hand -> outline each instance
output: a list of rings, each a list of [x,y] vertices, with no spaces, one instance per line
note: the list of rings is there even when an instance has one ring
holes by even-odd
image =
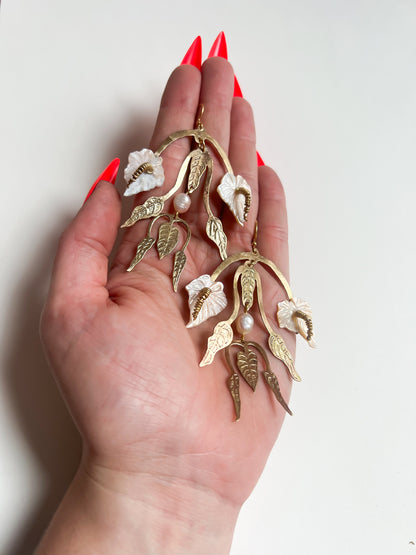
[[[185,216],[192,229],[192,238],[186,252],[188,261],[180,280],[178,294],[173,293],[171,280],[172,258],[160,260],[153,248],[131,273],[126,271],[139,241],[145,236],[147,222],[139,222],[125,232],[113,266],[108,273],[108,258],[120,226],[120,201],[114,186],[102,181],[62,236],[54,268],[50,292],[42,318],[41,331],[47,354],[57,381],[83,439],[83,456],[78,474],[39,550],[45,551],[58,544],[68,521],[72,521],[73,545],[85,546],[87,536],[101,542],[105,539],[88,533],[83,516],[88,506],[88,521],[96,531],[106,521],[105,544],[110,554],[113,536],[108,521],[123,529],[123,542],[132,540],[162,553],[162,544],[171,552],[192,553],[223,553],[229,548],[232,532],[239,509],[252,490],[259,477],[282,424],[284,411],[260,379],[255,393],[241,384],[242,412],[240,422],[234,423],[233,404],[225,383],[229,373],[221,351],[210,367],[198,368],[215,320],[193,329],[185,328],[189,313],[184,285],[204,273],[211,273],[220,261],[218,250],[205,234],[206,217],[198,191],[192,198],[192,206]],[[228,154],[235,174],[241,174],[252,187],[253,197],[248,221],[243,229],[228,214],[223,220],[228,239],[228,254],[250,249],[255,219],[259,224],[258,248],[263,255],[273,260],[288,277],[287,222],[283,189],[277,175],[268,167],[257,168],[254,121],[250,106],[243,98],[233,98],[233,69],[222,57],[206,60],[201,72],[189,64],[175,69],[167,84],[150,148],[155,150],[171,132],[193,128],[199,102],[204,104],[203,122],[206,130],[218,140]],[[191,145],[183,138],[163,153],[166,182],[172,184]],[[275,320],[276,303],[284,298],[275,281],[266,276],[263,280],[265,301],[270,322]],[[270,356],[273,371],[277,374],[284,398],[288,401],[290,382],[283,364]],[[256,319],[254,339],[264,346],[267,335]],[[220,163],[214,159],[214,186],[218,180]],[[294,336],[282,333],[293,353]]]

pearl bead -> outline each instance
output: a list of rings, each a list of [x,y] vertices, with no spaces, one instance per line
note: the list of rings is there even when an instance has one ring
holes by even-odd
[[[185,193],[180,193],[174,197],[174,202],[173,202],[175,210],[179,213],[183,213],[187,211],[189,208],[191,204],[191,199],[189,195]]]
[[[236,324],[238,332],[243,335],[248,333],[253,329],[254,321],[253,317],[248,313],[243,313],[238,316]]]

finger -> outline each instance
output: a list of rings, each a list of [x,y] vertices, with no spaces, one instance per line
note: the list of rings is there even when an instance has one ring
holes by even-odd
[[[258,169],[259,181],[258,232],[258,245],[261,254],[267,258],[275,262],[282,271],[288,280],[289,274],[288,243],[288,227],[285,194],[283,187],[277,174],[270,168],[266,166],[263,166]]]
[[[152,150],[156,150],[165,139],[172,133],[180,130],[193,128],[199,100],[201,77],[200,71],[192,65],[183,65],[175,69],[171,75],[162,96],[159,113],[150,145]],[[163,164],[165,175],[165,184],[162,189],[155,194],[160,195],[173,186],[182,163],[190,149],[190,141],[186,139],[180,139],[171,144],[163,153]],[[143,238],[147,222],[138,222],[132,227],[126,230],[114,261],[113,267],[127,268],[139,241]],[[136,197],[135,204],[142,204],[147,197],[141,194]],[[169,200],[166,206],[166,211],[170,211]],[[148,196],[154,196],[156,191],[151,191]]]
[[[242,176],[247,182],[251,189],[250,211],[249,209],[248,219],[243,226],[238,223],[227,205],[224,207],[222,221],[233,246],[243,250],[250,250],[254,227],[257,216],[258,202],[258,178],[256,152],[256,142],[254,118],[252,109],[249,103],[242,98],[234,98],[231,113],[230,132],[229,157],[233,168],[234,174]]]
[[[62,235],[54,265],[50,293],[50,298],[64,304],[68,302],[73,306],[97,304],[108,301],[107,280],[108,258],[114,243],[118,229],[120,217],[120,201],[119,196],[114,186],[107,182],[101,181],[72,222]]]

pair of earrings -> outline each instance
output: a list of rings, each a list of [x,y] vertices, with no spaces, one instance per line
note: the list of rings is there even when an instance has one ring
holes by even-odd
[[[154,153],[149,148],[130,153],[127,166],[124,172],[127,188],[124,194],[128,196],[151,190],[164,184],[164,175],[162,153],[175,141],[185,137],[193,138],[194,148],[184,159],[174,185],[163,195],[150,197],[141,205],[136,206],[122,227],[130,227],[140,220],[150,219],[145,237],[137,246],[136,253],[126,271],[132,271],[155,244],[160,259],[174,253],[172,280],[173,290],[177,291],[180,278],[187,261],[185,251],[191,239],[191,228],[182,216],[190,207],[192,195],[201,187],[204,207],[207,214],[206,233],[209,239],[215,243],[222,261],[211,275],[204,274],[194,280],[186,286],[189,296],[190,321],[186,327],[194,327],[224,310],[228,304],[223,285],[218,279],[224,271],[233,265],[238,264],[233,276],[233,309],[228,319],[218,322],[207,342],[207,348],[199,366],[210,365],[219,351],[224,350],[230,373],[227,383],[233,402],[236,417],[239,421],[241,410],[240,375],[254,391],[258,381],[258,359],[262,359],[264,379],[281,405],[288,413],[292,414],[281,393],[277,377],[271,370],[266,350],[259,344],[246,338],[253,328],[254,320],[250,312],[256,299],[261,318],[268,333],[268,343],[271,353],[284,363],[293,380],[300,381],[293,359],[282,338],[273,328],[266,314],[259,268],[266,267],[280,283],[288,298],[278,304],[276,318],[278,326],[300,334],[310,345],[314,346],[311,308],[306,302],[293,296],[287,280],[275,264],[261,255],[257,248],[257,221],[255,225],[251,251],[227,255],[227,239],[221,220],[211,211],[210,198],[213,170],[213,159],[207,145],[217,154],[226,171],[216,191],[227,205],[240,225],[244,225],[249,212],[251,201],[251,188],[242,177],[234,174],[229,159],[220,144],[206,132],[202,123],[203,107],[201,105],[195,128],[176,132],[169,136]],[[165,202],[173,196],[174,213],[164,212]],[[187,234],[182,244],[178,249],[181,226]],[[158,221],[160,223],[156,240],[153,232]],[[234,337],[233,324],[238,335]],[[185,186],[185,192],[178,192]]]

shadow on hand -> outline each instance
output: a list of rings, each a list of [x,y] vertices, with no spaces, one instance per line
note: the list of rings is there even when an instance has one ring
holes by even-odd
[[[6,381],[15,415],[15,419],[20,427],[22,435],[39,466],[47,484],[40,499],[35,507],[28,508],[29,518],[16,532],[7,551],[8,555],[21,555],[32,554],[40,540],[68,486],[76,470],[81,452],[81,440],[56,386],[43,353],[38,331],[40,314],[44,303],[46,290],[59,237],[65,226],[62,222],[68,224],[71,218],[68,214],[56,214],[56,228],[43,242],[42,251],[35,254],[32,260],[24,265],[34,270],[29,274],[25,274],[16,288],[16,308],[10,319],[11,335],[7,357]],[[122,169],[126,164],[128,152],[147,146],[153,125],[143,117],[137,117],[130,123],[128,132],[117,142],[121,164],[118,178],[119,190],[124,190]],[[131,207],[123,205],[122,221],[128,217]],[[108,162],[115,153],[112,148]],[[103,157],[105,167],[107,158]],[[89,185],[85,184],[85,193]],[[119,237],[115,246],[119,245]]]

